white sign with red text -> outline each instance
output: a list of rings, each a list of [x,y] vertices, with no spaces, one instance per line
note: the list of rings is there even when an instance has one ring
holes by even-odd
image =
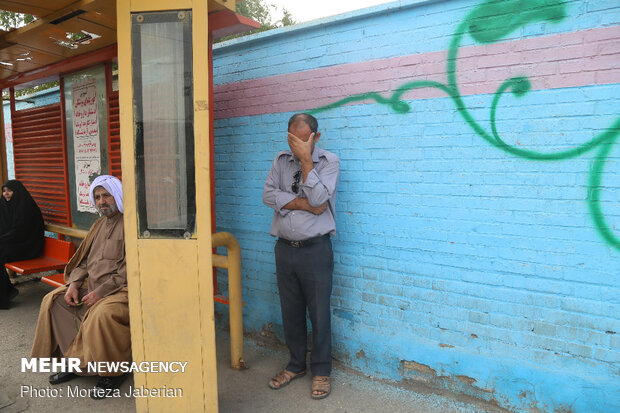
[[[75,165],[77,205],[77,210],[81,212],[97,212],[95,207],[91,204],[89,196],[90,176],[101,174],[101,160],[98,117],[97,104],[97,87],[95,78],[84,82],[71,86],[73,118],[73,134]]]

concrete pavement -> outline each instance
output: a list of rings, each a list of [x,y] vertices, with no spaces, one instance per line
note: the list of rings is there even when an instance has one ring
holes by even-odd
[[[397,387],[392,383],[363,376],[336,362],[332,376],[332,393],[327,399],[313,400],[310,394],[311,379],[309,375],[294,381],[286,387],[278,390],[270,390],[267,385],[268,379],[286,364],[287,356],[282,346],[256,338],[248,337],[245,341],[245,359],[249,368],[241,372],[230,369],[228,360],[229,344],[226,331],[217,330],[218,369],[219,412],[321,412],[462,413],[506,413],[507,411],[488,403],[446,392],[438,393],[419,388],[414,390]],[[0,413],[32,412],[36,413],[57,412],[61,413],[135,412],[135,405],[133,397],[123,397],[106,400],[94,400],[88,397],[68,397],[65,390],[63,397],[39,396],[27,389],[55,388],[47,383],[47,373],[21,373],[20,363],[21,357],[28,357],[34,333],[41,298],[50,291],[50,287],[34,279],[19,277],[12,280],[17,282],[20,293],[10,310],[0,311],[0,333],[2,337],[0,345]],[[93,377],[81,377],[56,387],[65,389],[68,384],[84,389],[93,387],[97,379]],[[125,393],[134,380],[130,375],[121,388],[121,393]]]

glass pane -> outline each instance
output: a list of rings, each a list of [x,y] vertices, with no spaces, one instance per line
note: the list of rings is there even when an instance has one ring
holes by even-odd
[[[193,147],[193,113],[191,23],[191,12],[142,13],[134,15],[132,29],[136,134],[136,145],[139,216],[141,235],[182,235],[193,230],[195,209]]]

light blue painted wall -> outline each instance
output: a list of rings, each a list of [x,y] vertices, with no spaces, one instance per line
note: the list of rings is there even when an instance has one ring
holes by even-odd
[[[214,83],[217,85],[335,65],[421,53],[443,51],[461,19],[477,3],[470,0],[401,0],[364,10],[307,22],[221,43],[214,48]],[[570,0],[565,2],[570,19],[557,24],[541,23],[529,25],[506,37],[505,41],[618,25],[620,19],[616,0]],[[473,44],[467,38],[464,46]]]
[[[414,379],[484,398],[516,411],[620,412],[620,251],[602,239],[594,227],[588,204],[588,178],[595,152],[562,161],[535,162],[509,155],[486,143],[462,120],[450,98],[412,100],[415,110],[403,116],[377,104],[348,106],[318,114],[322,137],[319,145],[341,157],[341,174],[337,204],[338,233],[333,240],[336,260],[332,306],[334,357],[364,373],[397,381]],[[446,49],[455,26],[478,1],[398,2],[376,7],[368,14],[359,12],[232,41],[215,50],[215,82],[220,84],[373,59]],[[276,153],[286,147],[285,130],[289,112],[216,120],[215,133],[217,230],[233,232],[242,246],[245,329],[255,333],[267,329],[283,339],[270,226],[272,211],[261,203],[262,185]],[[533,91],[520,100],[506,95],[502,100],[499,127],[510,143],[516,140],[530,148],[550,151],[573,147],[605,130],[620,115],[620,88],[619,84]],[[620,3],[613,1],[568,1],[566,19],[558,24],[532,24],[510,37],[517,39],[619,25]],[[601,185],[601,207],[616,236],[620,227],[620,145],[616,143],[607,159]],[[478,95],[465,98],[475,118],[487,127],[491,95]],[[217,311],[224,320],[227,309],[217,304]],[[220,288],[226,290],[225,277],[220,276]]]

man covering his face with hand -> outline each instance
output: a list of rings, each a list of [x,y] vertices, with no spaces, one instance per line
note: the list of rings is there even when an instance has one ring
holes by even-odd
[[[318,130],[318,122],[312,115],[301,113],[291,117],[288,124],[287,140],[290,150],[281,151],[273,163],[264,185],[263,202],[274,210],[270,234],[278,238],[275,247],[276,271],[281,304],[284,333],[290,356],[290,361],[285,369],[272,378],[268,384],[273,389],[279,389],[287,385],[291,380],[304,376],[306,372],[306,345],[307,341],[306,308],[309,313],[312,326],[312,349],[310,368],[313,376],[311,396],[316,399],[327,397],[331,391],[330,376],[332,364],[331,355],[331,337],[330,300],[332,287],[333,255],[330,236],[335,235],[335,197],[340,165],[337,156],[316,146],[321,134]]]

